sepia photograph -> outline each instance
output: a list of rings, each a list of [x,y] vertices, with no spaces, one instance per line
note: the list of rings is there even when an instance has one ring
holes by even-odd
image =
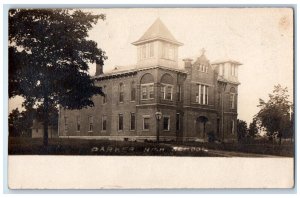
[[[26,8],[8,9],[8,84],[9,88],[8,111],[8,133],[9,177],[11,188],[24,188],[24,182],[17,173],[22,163],[15,161],[20,156],[24,162],[34,156],[58,160],[60,156],[68,158],[75,156],[79,157],[77,163],[83,163],[88,158],[100,163],[102,159],[114,160],[118,156],[127,161],[143,159],[152,160],[155,156],[164,168],[164,160],[190,160],[210,167],[213,160],[227,160],[221,166],[227,167],[227,162],[236,162],[237,167],[240,160],[254,159],[260,163],[265,160],[286,160],[281,163],[287,166],[286,177],[276,180],[277,184],[261,185],[262,188],[292,188],[294,183],[295,132],[294,111],[294,9],[289,7],[249,8],[118,8],[30,9]],[[165,186],[160,187],[210,188],[221,187],[216,181],[207,186],[197,182],[191,185]],[[159,188],[155,185],[133,186],[126,184],[124,188]],[[241,182],[226,186],[226,179],[223,187],[249,187]],[[116,188],[106,185],[91,188]],[[48,188],[44,185],[35,188]]]

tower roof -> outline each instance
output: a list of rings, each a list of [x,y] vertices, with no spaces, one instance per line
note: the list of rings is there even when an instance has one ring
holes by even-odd
[[[182,45],[182,43],[178,42],[170,32],[168,29],[159,18],[148,28],[148,29],[140,39],[132,43],[134,45],[138,45],[149,41],[158,40],[162,40],[173,43],[177,45]]]

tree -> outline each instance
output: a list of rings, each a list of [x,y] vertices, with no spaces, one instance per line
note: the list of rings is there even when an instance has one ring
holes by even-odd
[[[9,115],[9,136],[12,137],[17,137],[24,136],[28,137],[31,136],[31,132],[30,127],[32,126],[32,122],[33,120],[36,115],[36,111],[34,109],[30,109],[20,112],[18,108],[14,109],[13,109],[11,113]]]
[[[59,9],[11,9],[9,15],[9,98],[13,97],[17,95],[24,97],[24,105],[42,109],[42,116],[44,131],[44,138],[43,142],[46,147],[48,145],[48,138],[49,111],[59,105],[68,109],[79,109],[88,106],[93,106],[94,104],[91,98],[93,95],[102,94],[101,87],[96,86],[88,73],[89,63],[97,63],[103,65],[103,61],[106,59],[105,52],[98,48],[96,42],[87,39],[89,30],[97,23],[98,19],[105,20],[105,15],[96,15],[79,10]]]
[[[258,108],[259,106],[260,110],[255,117],[257,120],[259,126],[267,131],[267,135],[269,138],[278,137],[281,145],[282,137],[286,136],[288,131],[291,130],[290,110],[292,107],[292,103],[288,99],[289,97],[287,87],[283,87],[279,84],[274,87],[273,94],[269,94],[269,100],[266,102],[260,98]]]
[[[254,138],[257,137],[258,133],[258,128],[256,119],[252,119],[254,120],[249,124],[248,135],[250,138]]]
[[[240,141],[244,139],[245,139],[245,138],[247,134],[247,123],[245,121],[241,120],[238,119],[237,122],[237,131],[238,141]]]

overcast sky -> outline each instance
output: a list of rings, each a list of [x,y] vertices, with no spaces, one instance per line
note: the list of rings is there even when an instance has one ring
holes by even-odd
[[[179,48],[179,60],[188,57],[195,57],[199,55],[202,48],[206,48],[206,56],[211,62],[220,59],[229,58],[234,59],[242,63],[239,69],[239,80],[242,84],[239,86],[238,111],[238,118],[244,120],[249,124],[253,117],[258,111],[257,107],[259,98],[268,99],[268,93],[271,93],[274,85],[279,83],[284,86],[288,86],[290,95],[292,95],[293,87],[293,33],[292,10],[288,9],[245,9],[247,8],[225,9],[218,8],[210,9],[191,9],[103,9],[91,10],[95,13],[102,13],[106,14],[106,21],[99,21],[90,33],[90,38],[96,41],[101,48],[105,51],[109,59],[105,61],[104,72],[111,70],[115,66],[130,65],[134,65],[137,59],[136,47],[130,44],[139,39],[155,20],[159,17],[178,41],[185,44]],[[93,64],[89,70],[92,75],[96,72]],[[10,109],[16,106],[11,104]]]

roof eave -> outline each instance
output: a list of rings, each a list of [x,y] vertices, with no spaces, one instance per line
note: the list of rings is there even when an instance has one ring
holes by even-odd
[[[176,41],[167,39],[160,37],[156,37],[154,38],[142,40],[139,40],[132,43],[132,44],[136,46],[141,44],[146,43],[151,41],[160,40],[172,43],[176,45],[181,46],[183,45],[183,43]]]

